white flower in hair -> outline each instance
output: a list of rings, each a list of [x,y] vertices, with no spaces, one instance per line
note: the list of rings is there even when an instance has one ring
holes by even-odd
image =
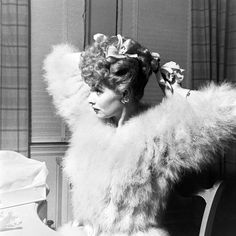
[[[169,82],[173,82],[173,80],[179,82],[177,83],[181,83],[184,78],[184,75],[182,74],[184,71],[176,62],[172,61],[165,63],[161,68],[161,73],[164,74],[165,74],[166,78]]]
[[[123,37],[119,34],[115,37],[117,37],[118,41],[116,45],[112,45],[108,46],[108,47],[105,53],[106,54],[106,58],[111,57],[120,59],[129,57],[136,58],[139,56],[136,54],[128,54],[127,52],[130,46],[132,40],[128,39],[123,42]],[[93,36],[94,40],[99,43],[102,42],[106,41],[109,38],[103,34],[98,33]]]
[[[99,43],[105,41],[106,41],[107,37],[106,35],[99,33],[95,34],[93,37],[94,41],[98,42]]]
[[[179,70],[181,72],[185,71],[183,70],[185,69],[180,68],[179,64],[175,63],[177,62],[171,61],[166,63],[161,67],[166,70],[170,73],[174,71],[172,70]]]

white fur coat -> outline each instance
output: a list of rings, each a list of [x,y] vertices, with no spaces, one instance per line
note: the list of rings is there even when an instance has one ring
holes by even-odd
[[[150,108],[136,117],[132,118],[120,128],[115,128],[105,124],[98,119],[87,103],[86,99],[89,93],[89,88],[81,78],[78,65],[80,58],[80,54],[70,46],[66,45],[55,46],[52,53],[48,55],[44,63],[45,76],[48,86],[48,91],[52,95],[59,114],[67,121],[72,132],[69,148],[64,160],[64,170],[73,186],[73,206],[74,218],[81,227],[75,227],[68,225],[62,230],[65,235],[125,235],[151,235],[155,236],[166,235],[158,226],[160,218],[156,217],[161,210],[165,206],[169,191],[175,182],[179,180],[183,169],[190,169],[199,170],[204,165],[213,161],[213,153],[223,145],[225,141],[231,138],[236,124],[236,91],[229,83],[218,86],[212,84],[200,91],[198,97],[190,102],[184,98],[176,96],[165,100],[159,105]]]

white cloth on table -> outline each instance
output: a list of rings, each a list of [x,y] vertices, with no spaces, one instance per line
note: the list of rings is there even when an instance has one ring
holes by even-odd
[[[46,179],[48,172],[45,163],[36,160],[30,159],[16,152],[12,151],[5,151],[1,150],[0,153],[0,209],[28,203],[42,200],[46,199]]]

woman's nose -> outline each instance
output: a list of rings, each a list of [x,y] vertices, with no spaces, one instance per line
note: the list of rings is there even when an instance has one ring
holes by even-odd
[[[93,106],[94,104],[95,106],[95,99],[94,94],[95,93],[91,92],[88,98],[88,100],[89,104]]]
[[[89,100],[89,104],[92,106],[96,105],[95,104],[94,102],[90,101]]]

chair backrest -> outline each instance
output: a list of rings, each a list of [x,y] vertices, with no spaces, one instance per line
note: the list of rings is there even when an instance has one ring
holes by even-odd
[[[223,191],[223,187],[224,187],[223,181],[219,181],[215,183],[212,188],[208,189],[203,189],[194,194],[194,195],[199,196],[203,198],[206,204],[203,215],[200,229],[199,236],[211,236],[212,232],[213,224],[216,212],[217,207]]]

